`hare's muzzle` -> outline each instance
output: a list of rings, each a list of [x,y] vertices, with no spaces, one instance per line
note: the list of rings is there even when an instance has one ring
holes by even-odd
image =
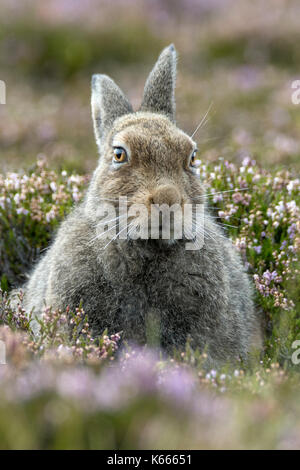
[[[149,228],[150,238],[171,240],[175,238],[176,228],[181,228],[182,224],[182,205],[183,199],[178,189],[174,185],[168,184],[161,185],[156,188],[149,197]]]
[[[150,197],[150,204],[160,205],[165,204],[169,205],[167,206],[173,206],[171,205],[177,204],[181,205],[182,203],[182,198],[180,193],[176,187],[172,185],[163,185],[161,186],[160,186],[156,189],[154,191]]]

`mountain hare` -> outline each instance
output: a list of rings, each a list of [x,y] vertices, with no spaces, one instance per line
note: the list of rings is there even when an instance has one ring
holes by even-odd
[[[184,348],[189,337],[193,348],[205,349],[210,360],[215,362],[246,358],[250,350],[260,342],[259,320],[254,311],[251,287],[235,249],[205,208],[202,223],[195,230],[204,237],[201,249],[186,249],[187,238],[175,239],[171,233],[168,240],[161,238],[162,222],[158,224],[159,236],[146,239],[130,232],[138,215],[128,215],[128,222],[120,231],[119,197],[127,198],[128,208],[135,204],[141,205],[149,211],[143,219],[139,218],[140,226],[150,223],[150,207],[178,205],[183,212],[183,205],[204,203],[205,190],[194,168],[196,145],[192,139],[175,125],[175,96],[176,52],[173,44],[163,50],[147,80],[140,110],[135,112],[118,86],[106,75],[94,75],[92,79],[92,113],[96,140],[99,148],[100,158],[83,202],[63,222],[52,245],[37,265],[24,289],[25,308],[39,316],[47,305],[54,309],[77,308],[81,301],[95,336],[107,328],[109,333],[122,332],[123,339],[138,344],[155,343],[167,351]],[[116,209],[115,215],[106,217],[106,225],[101,223],[104,216],[103,209],[108,205]],[[108,238],[110,229],[114,235]]]

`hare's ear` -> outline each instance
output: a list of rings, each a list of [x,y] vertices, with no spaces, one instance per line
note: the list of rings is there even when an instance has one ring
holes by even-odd
[[[148,111],[160,113],[167,115],[172,121],[175,121],[175,93],[176,71],[176,51],[173,44],[163,50],[158,59],[147,80],[145,85],[143,98],[141,108],[142,111]]]
[[[100,74],[92,75],[92,91],[91,102],[94,130],[97,143],[100,147],[102,140],[111,127],[116,118],[129,113],[133,112],[132,107],[121,90],[112,79],[105,75]]]

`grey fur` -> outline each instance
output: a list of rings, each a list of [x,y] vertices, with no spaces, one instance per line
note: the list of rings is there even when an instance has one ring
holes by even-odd
[[[25,307],[40,316],[45,304],[55,309],[76,308],[81,300],[95,334],[100,334],[106,327],[110,333],[122,331],[124,339],[144,344],[149,337],[146,325],[154,321],[157,339],[163,348],[170,352],[174,347],[182,349],[190,336],[194,347],[206,348],[210,363],[217,363],[241,357],[246,359],[253,346],[260,346],[260,325],[253,306],[252,289],[237,252],[207,211],[205,217],[206,234],[203,249],[186,252],[184,242],[168,243],[158,240],[115,240],[104,249],[107,241],[96,237],[97,209],[103,203],[103,199],[127,195],[136,201],[146,203],[159,190],[160,197],[165,193],[166,200],[179,193],[184,201],[191,201],[205,193],[201,181],[185,164],[195,143],[160,112],[174,118],[175,105],[173,101],[175,73],[175,51],[169,48],[163,51],[147,82],[143,104],[144,112],[131,113],[125,97],[111,80],[103,76],[97,76],[94,80],[92,109],[97,138],[100,144],[101,157],[84,200],[61,225],[53,243],[34,270],[25,288]],[[118,170],[112,168],[112,142],[116,135],[125,140],[131,151],[131,161]],[[176,187],[176,193],[169,190]]]
[[[176,51],[173,44],[163,50],[158,59],[146,82],[140,111],[149,111],[164,114],[172,121],[175,122],[175,110],[176,112],[175,97],[176,71]]]
[[[95,136],[99,149],[100,149],[101,142],[112,126],[116,118],[125,114],[131,113],[133,111],[131,105],[121,90],[110,77],[102,74],[94,74],[92,77],[92,84],[91,105]]]

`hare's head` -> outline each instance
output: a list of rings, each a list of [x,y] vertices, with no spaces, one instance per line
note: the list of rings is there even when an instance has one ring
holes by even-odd
[[[92,81],[92,112],[95,134],[100,156],[99,163],[92,181],[87,200],[90,213],[101,213],[97,210],[105,204],[118,205],[120,197],[127,197],[128,208],[132,209],[128,216],[128,225],[139,219],[139,226],[143,228],[151,221],[151,210],[163,205],[170,207],[176,205],[176,210],[183,212],[185,204],[200,203],[199,197],[204,193],[195,169],[197,147],[193,139],[175,125],[175,106],[176,52],[173,44],[163,50],[146,82],[142,103],[139,111],[134,112],[131,105],[117,85],[106,75],[94,75]],[[146,210],[141,210],[138,215],[132,207],[138,205],[143,206]],[[161,230],[162,222],[160,217],[158,225]],[[109,215],[107,220],[115,219]],[[156,225],[152,217],[152,226]]]

